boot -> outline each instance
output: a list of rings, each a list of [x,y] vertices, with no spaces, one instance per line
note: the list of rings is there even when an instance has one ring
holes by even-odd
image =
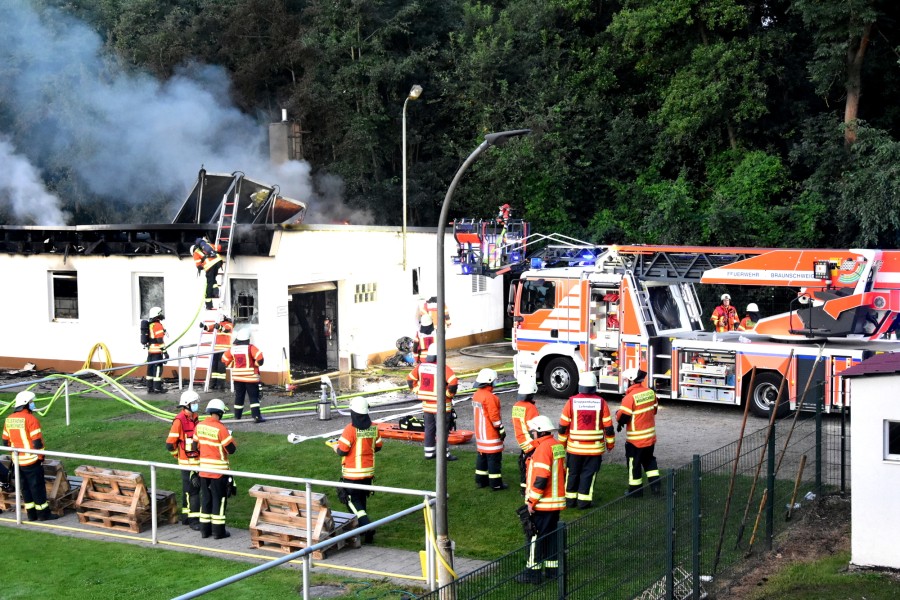
[[[657,480],[650,483],[650,491],[653,496],[660,496],[662,492],[661,491],[661,481]]]
[[[218,524],[216,525],[212,525],[213,537],[215,539],[222,539],[230,537],[230,533],[225,530],[225,524]]]
[[[147,393],[149,394],[153,394],[157,393],[156,390],[155,381],[151,379],[148,382],[147,389]]]
[[[33,508],[29,508],[25,511],[27,512],[27,517],[29,521],[34,521],[38,520],[38,513],[37,509]]]
[[[527,569],[515,576],[515,581],[526,584],[540,584],[542,580],[542,575],[540,570],[536,569]]]
[[[593,502],[589,501],[578,500],[577,503],[577,508],[580,509],[587,509],[592,507],[592,503]]]
[[[38,513],[38,521],[48,521],[60,519],[58,515],[52,513],[49,508],[41,509]]]
[[[543,573],[544,575],[544,579],[550,580],[552,579],[556,579],[558,575],[558,567],[548,567],[544,569]]]
[[[167,392],[165,388],[162,380],[158,380],[154,383],[156,384],[156,389],[157,393],[163,394]]]
[[[363,539],[364,543],[369,544],[370,544],[374,543],[375,531],[376,530],[369,530],[363,534]]]
[[[260,423],[265,422],[266,419],[261,415],[260,407],[251,408],[252,417],[255,423]]]
[[[492,491],[500,491],[508,489],[509,485],[504,482],[500,481],[499,484],[496,484],[492,486]]]
[[[566,508],[575,508],[577,505],[577,500],[574,498],[567,498],[566,501]]]
[[[202,522],[203,521],[199,522],[200,529],[201,534],[201,538],[209,538],[212,534],[212,524],[208,522]]]
[[[201,528],[201,526],[198,518],[192,518],[194,519],[190,519],[189,526],[191,530],[195,531],[199,531]]]
[[[235,407],[234,410],[234,419],[237,420],[241,420],[242,416],[243,408],[241,407],[242,408]]]

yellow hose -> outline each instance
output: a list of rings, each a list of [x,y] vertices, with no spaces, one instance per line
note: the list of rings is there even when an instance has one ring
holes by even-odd
[[[86,370],[91,368],[91,364],[95,354],[101,349],[105,358],[103,369],[111,369],[113,366],[110,353],[108,349],[104,343],[98,341],[91,349],[85,362],[82,367],[82,370]]]
[[[457,579],[458,577],[456,573],[448,563],[438,548],[432,525],[431,512],[430,506],[427,503],[424,508],[426,533],[431,541],[435,550],[436,548],[435,554],[446,569],[453,579]]]

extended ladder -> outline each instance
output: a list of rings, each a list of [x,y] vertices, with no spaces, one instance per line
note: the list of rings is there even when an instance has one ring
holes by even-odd
[[[201,329],[196,349],[190,364],[190,380],[192,385],[200,385],[204,392],[208,391],[212,372],[212,353],[215,349],[215,342],[217,334],[215,327],[218,321],[218,315],[221,311],[217,309],[204,310],[201,324],[208,327],[212,330],[208,332],[205,327]],[[197,374],[198,370],[202,370],[204,375],[198,378]]]

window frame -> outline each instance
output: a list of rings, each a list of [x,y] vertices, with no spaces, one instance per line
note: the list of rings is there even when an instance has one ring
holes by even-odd
[[[48,272],[48,290],[50,298],[49,307],[49,316],[51,322],[75,323],[79,321],[80,317],[77,270],[52,270]],[[64,279],[74,281],[75,287],[75,317],[63,317],[57,316],[57,295],[56,282]],[[58,296],[63,299],[66,296]]]
[[[163,309],[163,314],[165,314],[165,278],[163,273],[139,272],[133,273],[133,301],[134,321],[135,325],[139,324],[142,319],[148,318],[150,309],[154,306],[158,306]],[[142,306],[141,283],[141,278],[151,278],[161,280],[162,288],[162,298],[161,302],[157,304],[148,300],[148,305],[145,312]]]
[[[891,462],[900,463],[900,420],[883,419],[883,460]],[[895,429],[894,433],[896,437],[894,452],[891,452],[891,431],[892,425]]]

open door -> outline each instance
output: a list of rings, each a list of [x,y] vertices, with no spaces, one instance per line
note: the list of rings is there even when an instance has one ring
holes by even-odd
[[[305,374],[338,369],[338,317],[337,286],[336,282],[321,282],[290,286],[288,291],[291,298],[289,313],[289,352],[292,370],[297,370]]]

